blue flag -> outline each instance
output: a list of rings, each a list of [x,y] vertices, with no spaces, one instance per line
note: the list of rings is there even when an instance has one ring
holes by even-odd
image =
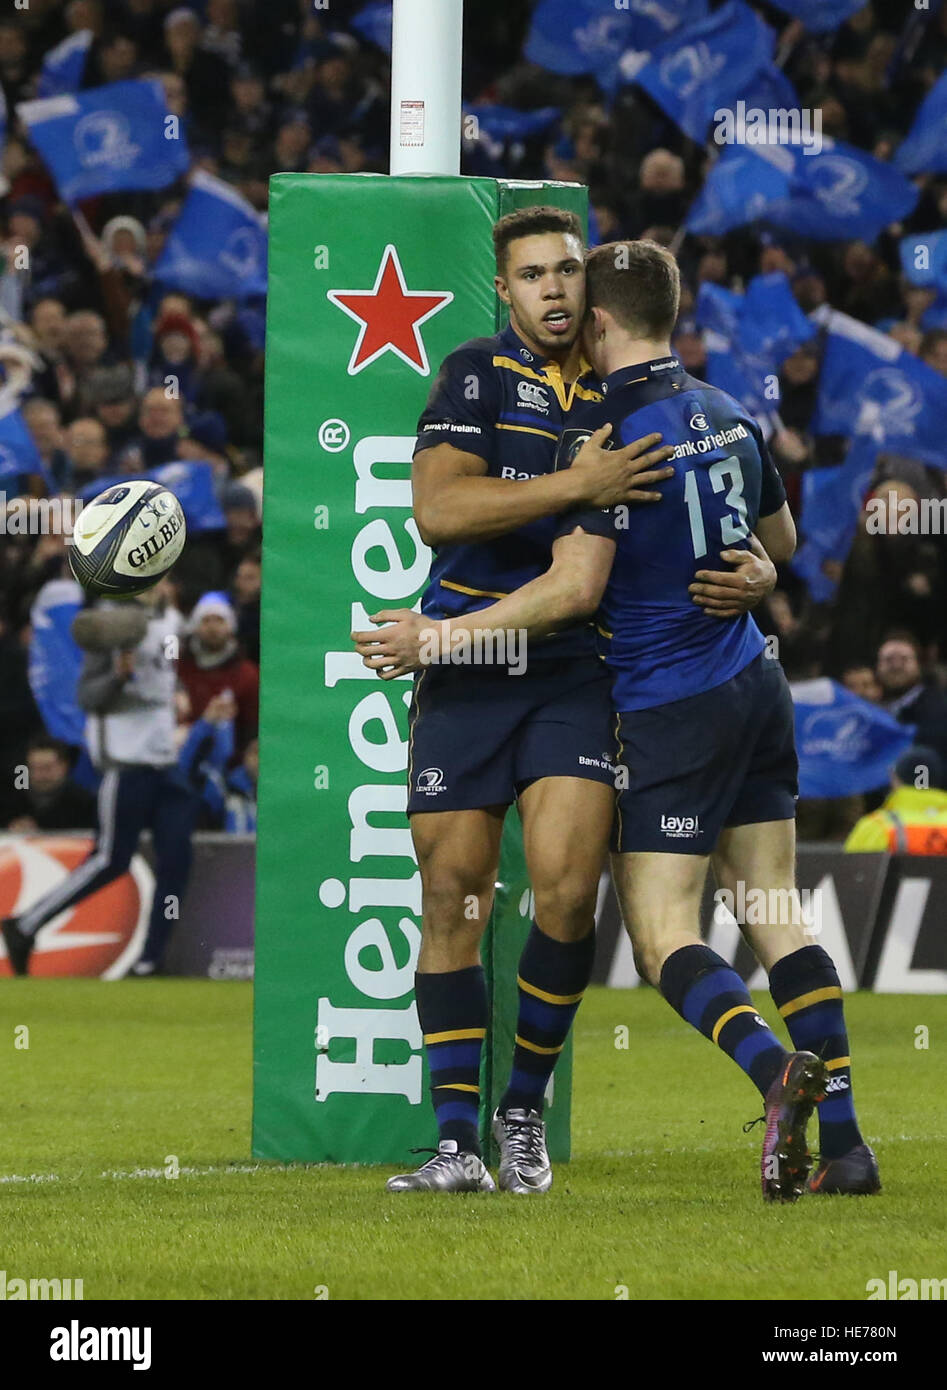
[[[622,79],[622,61],[624,57],[637,58],[627,76],[629,81],[641,58],[686,23],[688,28],[707,17],[707,0],[631,0],[621,10],[610,0],[538,0],[524,49],[526,59],[549,71],[566,76],[592,74],[606,92],[612,92]]]
[[[827,331],[819,379],[817,403],[811,426],[813,433],[869,437],[879,447],[899,450],[931,466],[947,469],[947,379],[884,334],[826,306],[815,311],[811,318]]]
[[[838,28],[850,17],[865,7],[867,0],[769,0],[775,8],[802,22],[807,31],[814,34],[831,32]]]
[[[50,581],[39,590],[30,612],[31,635],[28,659],[28,676],[30,687],[48,733],[73,745],[82,745],[86,717],[77,704],[76,691],[83,655],[70,634],[71,622],[83,605],[83,591],[74,580],[59,579]]]
[[[762,72],[771,67],[776,35],[743,0],[732,0],[699,23],[690,24],[651,51],[650,60],[637,72],[634,81],[646,90],[671,119],[691,138],[701,144],[718,109],[729,109]]]
[[[159,283],[204,299],[248,298],[266,293],[266,266],[267,240],[264,220],[232,186],[199,170],[194,176],[180,215],[170,231],[153,273]]]
[[[793,571],[804,579],[815,602],[821,603],[832,600],[838,585],[823,569],[825,561],[845,562],[853,542],[858,520],[881,450],[879,444],[868,435],[860,435],[853,441],[843,462],[834,466],[808,469],[803,476],[799,524],[803,540],[791,563]]]
[[[0,419],[0,488],[8,497],[17,495],[19,488],[18,478],[24,475],[33,473],[46,474],[41,458],[27,426],[19,409],[13,409]]]
[[[523,111],[500,105],[478,104],[464,107],[464,117],[474,117],[480,132],[501,143],[523,140],[544,132],[558,120],[562,113],[560,107],[546,107],[529,111]]]
[[[921,104],[909,134],[896,151],[894,157],[894,163],[904,174],[939,173],[947,172],[947,73],[944,73]]]
[[[204,460],[170,462],[149,471],[98,479],[82,488],[77,495],[82,502],[87,503],[111,486],[137,479],[154,481],[168,488],[178,499],[184,513],[189,534],[224,528],[226,522],[215,491],[213,465]]]
[[[872,241],[886,226],[911,214],[919,193],[899,171],[856,148],[825,138],[820,153],[808,152],[804,144],[730,145],[712,169],[687,218],[686,230],[698,234],[718,234],[760,220],[813,240],[860,239]]]
[[[94,37],[92,30],[82,29],[72,34],[47,52],[43,61],[37,84],[37,97],[42,99],[79,91],[89,51]]]
[[[390,54],[392,46],[392,0],[374,0],[365,6],[350,20],[352,28],[363,37]]]
[[[108,84],[75,94],[22,103],[16,109],[28,132],[29,138],[52,172],[61,198],[69,205],[98,194],[132,190],[152,190],[164,188],[189,169],[189,154],[181,126],[168,112],[163,87],[158,80],[137,80]],[[177,138],[165,138],[172,132]]]
[[[923,314],[920,321],[921,328],[925,331],[933,329],[947,329],[947,286],[945,289],[939,292],[935,300]]]
[[[779,403],[777,372],[783,361],[803,343],[812,338],[816,331],[793,297],[787,277],[781,271],[754,277],[749,283],[745,294],[740,295],[706,281],[700,286],[695,307],[696,322],[703,329],[707,361],[706,379],[741,402],[751,414],[760,415],[777,410]]]
[[[913,744],[914,726],[900,724],[885,710],[855,695],[827,677],[792,684],[797,752],[799,759],[799,789],[801,798],[830,798],[861,794],[887,785],[892,765]]]
[[[935,287],[942,293],[947,292],[947,232],[939,231],[904,237],[900,243],[900,257],[904,275],[912,284],[923,287]]]

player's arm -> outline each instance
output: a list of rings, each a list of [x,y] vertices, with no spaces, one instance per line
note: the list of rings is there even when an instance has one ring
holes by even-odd
[[[577,526],[554,542],[549,570],[483,610],[442,621],[407,610],[383,610],[371,616],[373,622],[391,624],[377,631],[355,632],[351,634],[366,667],[377,670],[383,679],[395,679],[450,652],[452,643],[479,631],[504,629],[525,632],[528,638],[539,639],[593,614],[601,601],[614,557],[615,541],[607,536],[589,533]]]
[[[795,525],[788,503],[784,502],[779,510],[770,515],[759,517],[756,528],[756,534],[774,564],[782,564],[788,562],[795,552],[797,539]]]
[[[689,588],[693,601],[711,615],[723,619],[737,617],[751,610],[773,591],[778,580],[775,565],[786,562],[794,554],[796,535],[781,477],[758,428],[754,425],[753,430],[761,460],[761,486],[759,512],[755,533],[748,537],[748,549],[721,551],[721,558],[734,568],[727,571],[699,570]]]
[[[660,444],[661,436],[654,432],[616,451],[603,448],[612,428],[607,424],[591,435],[568,470],[521,481],[486,477],[487,460],[443,441],[417,451],[412,469],[414,515],[422,541],[432,546],[489,540],[545,517],[586,507],[602,508],[622,502],[658,502],[662,494],[648,490],[674,471],[664,465],[674,449]]]
[[[776,568],[770,556],[755,535],[751,533],[747,541],[748,549],[728,550],[721,552],[721,559],[734,568],[726,571],[698,570],[689,588],[693,602],[715,617],[726,619],[740,616],[754,608],[774,590],[777,578]]]

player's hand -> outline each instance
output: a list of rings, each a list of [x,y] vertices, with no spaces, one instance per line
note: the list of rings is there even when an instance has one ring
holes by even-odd
[[[673,456],[673,446],[659,446],[662,436],[658,433],[652,433],[619,449],[607,448],[605,442],[613,431],[610,423],[595,431],[579,450],[571,466],[571,471],[580,479],[581,491],[576,504],[602,508],[629,502],[655,502],[661,500],[662,493],[648,490],[673,475],[674,469],[663,465]]]
[[[436,622],[409,609],[380,610],[369,618],[375,624],[389,624],[376,631],[353,631],[350,635],[366,667],[376,671],[383,680],[392,680],[421,668],[424,663],[421,658],[422,635],[436,631]]]
[[[134,675],[135,665],[135,653],[131,650],[120,650],[115,658],[114,665],[115,675],[126,681]]]
[[[751,534],[748,543],[751,548],[747,550],[729,550],[721,552],[721,558],[735,568],[730,571],[697,571],[694,582],[689,586],[693,601],[711,615],[723,619],[740,616],[753,608],[775,588],[777,576],[775,567],[757,538]]]

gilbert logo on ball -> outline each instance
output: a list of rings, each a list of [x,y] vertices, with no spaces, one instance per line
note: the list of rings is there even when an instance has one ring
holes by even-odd
[[[109,487],[82,510],[74,528],[73,543],[69,549],[70,565],[77,581],[92,595],[122,597],[141,593],[159,580],[180,556],[186,537],[185,518],[178,499],[166,487],[149,480],[132,480]]]
[[[134,855],[129,871],[75,906],[57,915],[38,933],[37,944],[30,961],[30,975],[40,977],[77,977],[120,978],[140,954],[147,930],[154,880],[150,867],[140,855]],[[56,886],[89,855],[94,843],[90,836],[0,836],[0,917],[21,913]],[[0,978],[13,973],[0,943]]]

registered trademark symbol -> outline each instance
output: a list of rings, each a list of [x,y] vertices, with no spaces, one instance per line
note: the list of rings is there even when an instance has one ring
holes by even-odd
[[[339,419],[328,419],[319,428],[318,437],[321,447],[329,452],[339,452],[345,449],[350,439],[350,431],[346,423]]]

